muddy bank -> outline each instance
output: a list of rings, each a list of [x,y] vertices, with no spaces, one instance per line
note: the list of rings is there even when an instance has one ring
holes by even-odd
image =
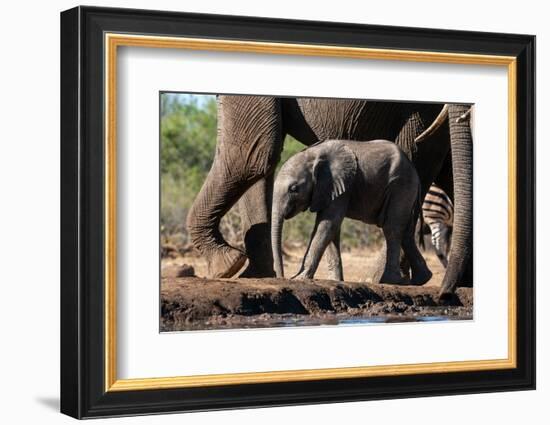
[[[330,281],[326,280],[292,281],[281,279],[205,279],[193,277],[168,277],[162,279],[161,292],[161,331],[170,331],[228,328],[339,324],[345,323],[420,321],[448,319],[468,319],[472,317],[473,296],[471,288],[459,288],[451,304],[443,306],[438,303],[438,288],[431,286],[418,287]]]

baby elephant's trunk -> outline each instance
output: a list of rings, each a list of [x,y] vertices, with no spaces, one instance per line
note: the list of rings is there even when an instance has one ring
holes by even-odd
[[[275,207],[276,203],[274,203],[274,207],[272,213],[272,225],[271,234],[272,250],[276,275],[279,279],[284,277],[283,259],[282,256],[282,234],[284,217],[282,212],[279,207]]]

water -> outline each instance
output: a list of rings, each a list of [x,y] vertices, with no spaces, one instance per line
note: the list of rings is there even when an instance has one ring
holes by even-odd
[[[442,315],[434,316],[380,316],[358,317],[338,317],[332,318],[320,317],[318,318],[314,317],[286,320],[279,320],[267,326],[280,327],[303,326],[343,325],[364,325],[390,323],[432,322],[452,321],[461,320],[471,320],[473,317],[465,316],[446,316]]]
[[[228,318],[215,323],[187,323],[183,325],[177,325],[162,328],[162,332],[222,330],[281,328],[281,327],[290,328],[321,326],[335,326],[339,325],[348,326],[358,326],[373,325],[389,323],[419,323],[472,320],[472,316],[452,315],[433,315],[429,316],[415,315],[354,316],[333,314],[328,314],[319,316],[299,315],[281,315],[257,316],[241,316]]]

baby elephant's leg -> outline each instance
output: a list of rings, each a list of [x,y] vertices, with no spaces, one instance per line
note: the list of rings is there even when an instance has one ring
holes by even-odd
[[[400,268],[400,256],[401,244],[403,233],[403,229],[392,224],[393,225],[387,225],[383,227],[383,231],[386,241],[386,261],[383,273],[380,279],[380,283],[393,284],[403,284],[407,283],[407,278],[401,275]]]
[[[411,266],[412,275],[411,282],[412,285],[422,285],[428,282],[431,278],[432,274],[428,267],[424,258],[419,251],[414,239],[414,231],[405,233],[402,246]]]
[[[330,280],[343,281],[344,279],[343,274],[343,270],[341,258],[340,245],[340,229],[338,229],[334,237],[327,247],[326,256],[327,261],[328,265],[328,277]]]
[[[336,234],[339,230],[346,210],[348,199],[344,196],[342,196],[331,203],[328,208],[317,213],[316,222],[313,230],[308,248],[302,263],[301,269],[293,279],[311,279],[313,278],[323,254],[329,244],[333,241]]]

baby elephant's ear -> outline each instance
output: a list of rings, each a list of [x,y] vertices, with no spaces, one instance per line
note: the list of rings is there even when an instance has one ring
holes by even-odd
[[[344,143],[337,141],[327,141],[314,148],[313,177],[314,185],[310,210],[314,213],[326,208],[335,199],[351,188],[354,180],[357,169],[357,160],[355,155]]]

